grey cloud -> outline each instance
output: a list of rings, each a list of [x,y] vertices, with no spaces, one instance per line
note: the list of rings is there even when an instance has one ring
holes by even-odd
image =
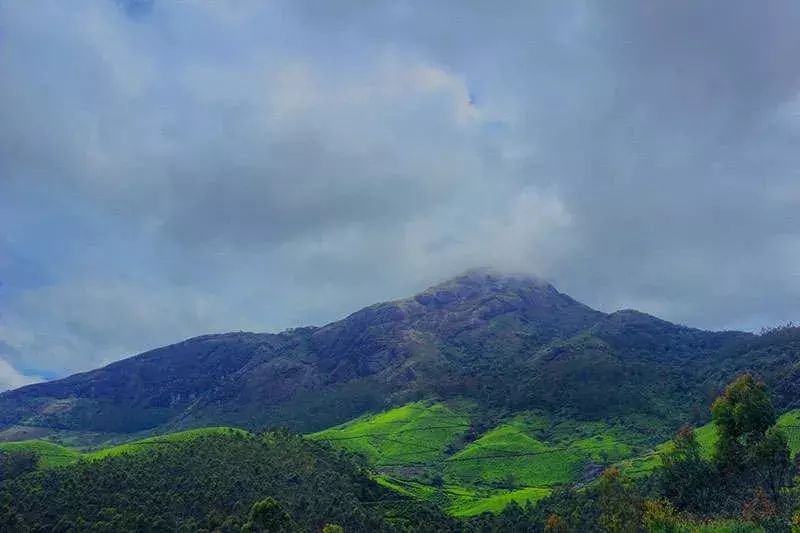
[[[361,12],[362,4],[345,13],[303,11],[321,31],[343,26],[376,40],[382,33],[424,49],[443,63],[476,75],[495,75],[482,84],[503,94],[512,86],[524,111],[527,136],[538,146],[520,179],[531,184],[554,184],[575,221],[573,254],[556,258],[553,271],[564,287],[603,309],[640,304],[673,319],[714,328],[785,319],[797,314],[795,272],[799,267],[796,203],[800,162],[792,147],[797,145],[797,113],[787,121],[780,118],[786,104],[797,99],[800,41],[795,29],[800,10],[795,2],[779,1],[759,4],[743,1],[725,3],[669,2],[641,3],[622,1],[609,5],[539,3],[534,6],[505,3],[491,13],[482,13],[477,5],[408,2],[401,18],[385,18],[386,4]],[[376,20],[383,23],[378,32],[369,32]]]
[[[14,199],[0,229],[7,257],[34,256],[39,263],[23,269],[47,271],[49,287],[22,286],[20,260],[0,260],[15,282],[2,290],[4,339],[20,353],[11,362],[53,359],[59,369],[82,369],[128,352],[210,329],[270,329],[334,319],[358,306],[409,293],[474,265],[491,264],[546,276],[575,297],[600,308],[635,307],[675,320],[705,327],[749,326],[796,318],[800,261],[798,157],[800,49],[800,7],[793,1],[702,3],[687,0],[655,2],[355,2],[146,3],[134,21],[127,15],[139,2],[77,3],[14,3],[0,12],[11,43],[0,92],[0,193]],[[58,230],[51,257],[23,239],[44,204]],[[49,198],[70,208],[52,209],[40,199]],[[36,236],[55,240],[40,221]],[[467,105],[470,91],[478,97],[476,110]]]

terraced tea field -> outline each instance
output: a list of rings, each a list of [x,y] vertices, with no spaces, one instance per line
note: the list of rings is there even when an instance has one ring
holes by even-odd
[[[418,402],[375,415],[366,416],[309,436],[362,455],[378,469],[380,482],[410,496],[438,502],[455,515],[463,516],[501,510],[512,500],[522,504],[540,499],[550,493],[554,487],[574,485],[582,480],[586,469],[600,463],[606,464],[632,455],[642,436],[602,423],[563,422],[556,424],[544,417],[531,413],[518,416],[482,434],[470,442],[463,442],[469,427],[469,406],[426,402]]]

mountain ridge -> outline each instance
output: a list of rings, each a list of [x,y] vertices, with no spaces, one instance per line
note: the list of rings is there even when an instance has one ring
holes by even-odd
[[[234,332],[199,336],[124,359],[98,369],[0,394],[0,429],[22,425],[69,431],[124,433],[183,429],[205,425],[236,425],[250,429],[279,425],[300,431],[317,431],[373,411],[428,397],[465,397],[495,413],[534,408],[577,417],[645,417],[666,432],[735,372],[759,364],[746,356],[756,336],[742,332],[710,332],[674,324],[631,309],[606,314],[580,303],[540,278],[504,274],[488,269],[474,269],[406,298],[367,306],[327,325],[295,328],[278,333]],[[775,381],[779,372],[793,366],[797,353],[790,349],[765,366],[762,374]],[[793,390],[800,377],[792,373],[784,390]],[[796,339],[791,335],[784,340],[794,347]]]

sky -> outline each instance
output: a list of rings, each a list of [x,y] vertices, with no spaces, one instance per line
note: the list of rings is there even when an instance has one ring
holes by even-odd
[[[485,266],[540,276],[580,301],[605,311],[632,307],[676,322],[709,329],[755,329],[800,318],[800,2],[794,0],[510,1],[446,0],[236,0],[26,0],[0,3],[0,390],[87,370],[136,353],[199,334],[236,330],[268,331],[332,321],[373,302],[405,297],[472,267]]]

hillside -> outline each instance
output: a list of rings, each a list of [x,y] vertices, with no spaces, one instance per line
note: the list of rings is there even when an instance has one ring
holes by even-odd
[[[442,530],[447,530],[449,519],[426,507],[416,505],[396,493],[369,480],[355,463],[326,446],[281,432],[270,433],[257,437],[240,431],[222,429],[181,434],[157,441],[142,442],[71,464],[29,473],[0,485],[0,503],[0,524],[8,531],[61,531],[81,530],[106,531],[238,531],[246,521],[254,503],[271,497],[287,512],[297,527],[293,531],[321,531],[326,523],[337,523],[349,531],[387,531],[394,527],[424,519]]]
[[[788,329],[761,336],[737,332],[709,332],[676,325],[633,310],[605,314],[583,305],[541,280],[477,269],[403,300],[373,305],[326,326],[301,328],[277,334],[231,333],[199,337],[132,357],[93,371],[0,394],[0,435],[24,434],[19,428],[68,439],[121,440],[208,425],[231,425],[252,430],[281,425],[302,433],[321,430],[360,416],[424,399],[461,400],[474,405],[475,432],[481,433],[518,412],[538,410],[554,420],[605,421],[647,435],[652,443],[669,437],[674,428],[687,420],[705,421],[709,400],[733,374],[750,367],[771,384],[781,408],[797,406],[800,374],[794,367],[800,347],[800,330]]]
[[[309,436],[313,440],[324,440],[339,448],[362,455],[375,470],[377,482],[400,493],[422,501],[433,502],[457,517],[470,517],[487,511],[499,513],[513,500],[522,507],[528,502],[535,503],[562,489],[580,490],[586,486],[595,487],[604,468],[616,465],[625,474],[638,481],[653,473],[661,464],[661,453],[672,449],[672,440],[649,446],[647,437],[623,426],[597,422],[555,421],[536,413],[521,414],[508,419],[472,440],[466,434],[470,425],[463,422],[474,412],[473,406],[462,404],[449,405],[419,402],[375,415],[369,415]],[[776,423],[787,435],[791,458],[800,454],[800,408],[782,413]],[[711,459],[718,439],[716,424],[708,422],[694,430],[704,458]]]
[[[417,402],[374,415],[367,415],[333,428],[309,435],[310,439],[327,441],[336,447],[361,455],[375,470],[378,481],[402,494],[435,503],[457,516],[470,516],[487,511],[499,512],[512,500],[522,505],[527,501],[534,502],[550,494],[554,489],[572,487],[595,477],[603,466],[648,451],[649,436],[629,430],[620,424],[552,419],[540,413],[529,412],[513,416],[484,431],[475,425],[480,412],[473,404],[462,402],[437,403]]]

